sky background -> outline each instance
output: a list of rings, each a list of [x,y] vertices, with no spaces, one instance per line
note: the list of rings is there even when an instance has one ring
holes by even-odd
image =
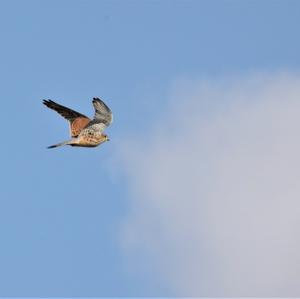
[[[300,296],[299,193],[299,161],[300,61],[300,1],[232,1],[165,0],[57,1],[2,1],[0,5],[0,96],[2,107],[2,125],[0,209],[0,297],[87,297],[254,296]],[[91,101],[93,97],[101,97],[114,112],[114,123],[107,131],[111,141],[93,149],[66,147],[47,151],[46,146],[68,139],[68,128],[65,120],[42,105],[42,99],[51,99],[91,117],[94,113]]]

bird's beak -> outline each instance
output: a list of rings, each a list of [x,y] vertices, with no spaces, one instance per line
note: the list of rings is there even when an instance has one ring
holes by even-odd
[[[111,141],[110,140],[107,136],[107,141]]]

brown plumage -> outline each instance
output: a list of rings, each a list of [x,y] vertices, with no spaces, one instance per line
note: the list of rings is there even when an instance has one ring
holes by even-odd
[[[72,139],[61,143],[50,146],[47,148],[52,148],[64,145],[78,146],[85,147],[93,147],[97,146],[102,143],[109,140],[108,136],[103,133],[104,129],[109,126],[112,122],[112,115],[111,111],[108,107],[103,101],[98,98],[93,98],[93,103],[95,110],[95,115],[92,120],[86,116],[67,107],[61,105],[51,100],[44,100],[43,103],[45,105],[49,108],[55,111],[69,121],[70,129],[70,134]]]

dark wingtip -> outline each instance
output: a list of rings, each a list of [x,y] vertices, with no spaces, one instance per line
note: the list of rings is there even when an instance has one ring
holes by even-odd
[[[103,100],[101,98],[97,97],[93,97],[93,102],[96,101],[103,103]]]
[[[46,100],[47,99],[43,99],[43,104],[47,106],[52,102],[50,99]]]

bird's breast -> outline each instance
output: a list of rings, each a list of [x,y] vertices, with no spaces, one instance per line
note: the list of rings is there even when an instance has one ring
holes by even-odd
[[[89,147],[96,146],[106,141],[106,140],[105,136],[101,133],[92,129],[93,128],[87,128],[82,131],[78,138],[78,144],[82,146],[87,146]]]

